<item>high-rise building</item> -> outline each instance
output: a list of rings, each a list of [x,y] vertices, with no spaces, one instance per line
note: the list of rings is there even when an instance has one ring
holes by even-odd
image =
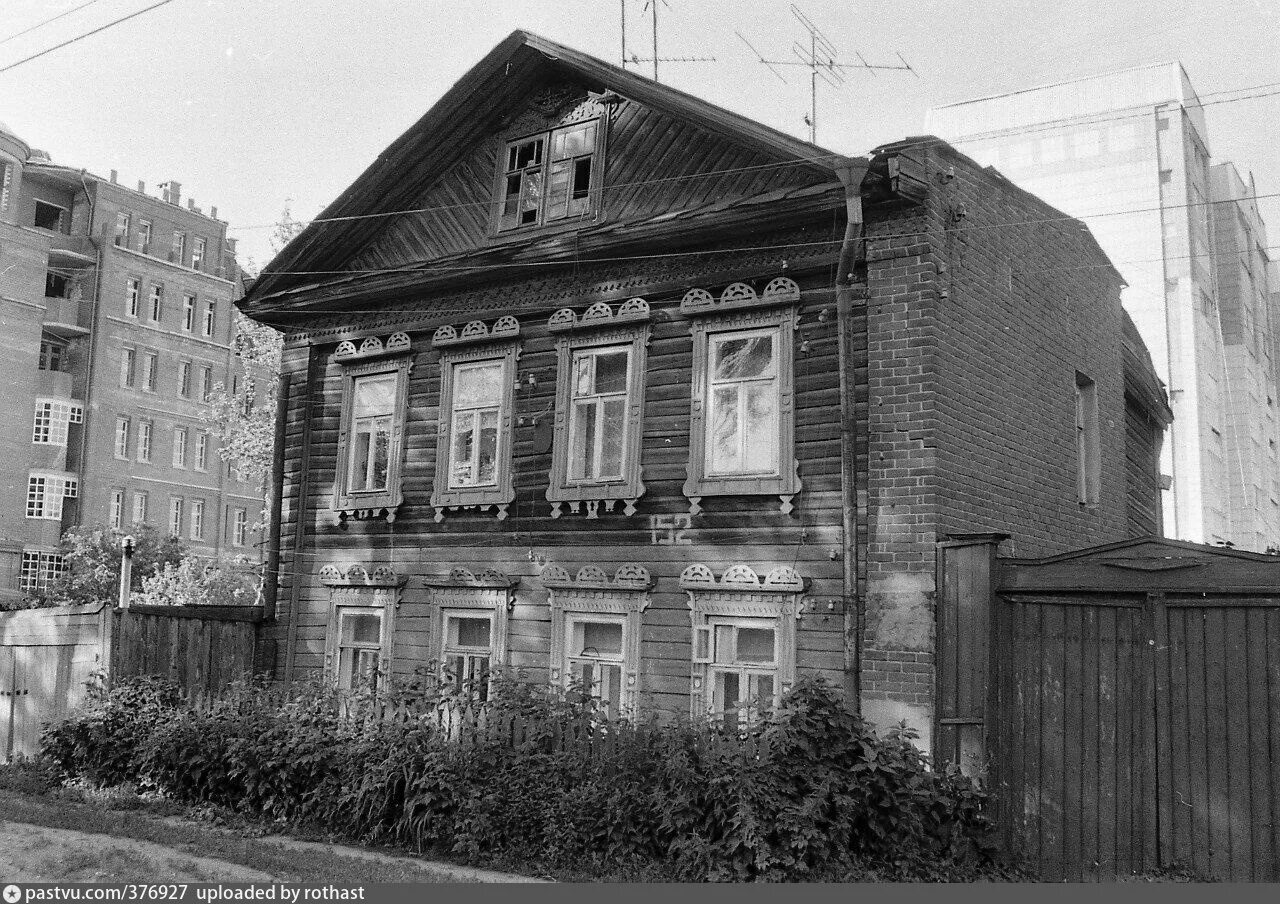
[[[1182,65],[1168,62],[951,104],[929,110],[926,129],[958,145],[961,150],[1069,214],[1083,218],[1128,284],[1123,301],[1149,349],[1176,416],[1162,452],[1161,468],[1167,488],[1163,509],[1166,535],[1200,542],[1227,542],[1255,550],[1280,545],[1280,503],[1276,483],[1276,363],[1271,326],[1266,280],[1265,226],[1234,168],[1212,166],[1203,108]],[[1228,223],[1238,226],[1239,236],[1222,235]],[[1224,283],[1218,272],[1230,269],[1233,275]],[[1242,266],[1251,282],[1236,276]]]
[[[257,553],[247,529],[260,519],[261,496],[255,487],[240,483],[218,454],[217,441],[204,422],[207,397],[217,384],[235,388],[240,369],[232,351],[233,299],[239,296],[239,273],[224,222],[181,200],[178,182],[163,183],[161,198],[116,183],[74,167],[58,165],[0,124],[0,331],[6,351],[0,357],[0,418],[9,425],[0,438],[0,603],[44,588],[63,567],[57,548],[63,530],[74,523],[127,531],[134,523],[150,523],[179,536],[195,554]]]

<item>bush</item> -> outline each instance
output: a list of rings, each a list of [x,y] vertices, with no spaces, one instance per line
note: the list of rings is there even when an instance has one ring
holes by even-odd
[[[594,864],[605,873],[621,862],[640,873],[689,880],[795,880],[851,878],[981,878],[998,874],[991,861],[983,793],[956,771],[932,771],[904,730],[880,739],[821,682],[800,681],[769,720],[737,730],[713,724],[637,725],[609,720],[580,694],[556,695],[517,682],[499,681],[482,713],[451,731],[439,714],[466,708],[465,701],[424,684],[339,698],[327,688],[308,686],[279,690],[241,684],[210,705],[184,703],[174,686],[150,680],[126,682],[99,698],[87,712],[45,733],[44,752],[69,774],[105,785],[130,780],[190,803],[226,806],[246,815],[313,826],[338,837],[395,844],[414,851],[519,863],[542,870]]]

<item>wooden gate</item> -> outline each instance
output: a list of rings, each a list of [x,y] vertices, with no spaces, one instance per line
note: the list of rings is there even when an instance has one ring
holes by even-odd
[[[944,586],[939,613],[940,689],[985,680],[985,693],[969,715],[981,722],[989,784],[997,796],[999,822],[1006,842],[1046,879],[1102,879],[1174,866],[1222,879],[1273,881],[1280,877],[1280,558],[1150,538],[1039,560],[998,560],[988,585],[989,619],[978,627],[990,652],[984,663],[964,655],[965,648],[986,654],[946,612],[959,604]],[[940,551],[970,575],[983,554],[965,545]],[[946,740],[947,694],[940,694],[940,737]],[[982,593],[972,580],[959,597]],[[953,760],[956,750],[940,746],[938,756]]]

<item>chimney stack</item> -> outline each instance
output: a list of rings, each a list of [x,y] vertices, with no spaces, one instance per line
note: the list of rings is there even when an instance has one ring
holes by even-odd
[[[162,199],[166,202],[180,207],[180,194],[181,184],[175,181],[171,180],[160,186],[162,193]]]
[[[210,215],[212,219],[217,219],[217,207],[212,205]]]
[[[118,175],[117,170],[111,168],[110,173],[110,181],[112,184],[116,184],[118,179]]]
[[[195,205],[194,198],[188,198],[188,210],[195,211]]]
[[[137,184],[137,191],[140,193],[146,193],[146,186],[145,181],[139,180]]]

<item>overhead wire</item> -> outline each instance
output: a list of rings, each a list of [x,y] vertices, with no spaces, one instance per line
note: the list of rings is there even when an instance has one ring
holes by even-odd
[[[153,10],[173,2],[173,0],[157,0],[159,1],[147,7],[111,21],[87,32],[82,33],[60,43],[16,61],[0,68],[0,75],[17,67],[92,36],[117,25],[135,18]]]
[[[0,45],[7,43],[10,41],[36,30],[44,26],[88,7],[100,1],[101,0],[87,0],[87,1],[73,8],[54,15],[24,29],[9,35],[0,39]]]

